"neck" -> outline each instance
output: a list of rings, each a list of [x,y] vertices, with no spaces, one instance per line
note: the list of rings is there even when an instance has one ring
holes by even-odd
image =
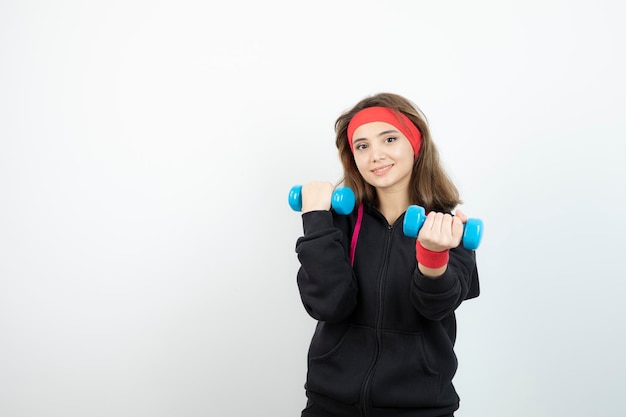
[[[406,211],[409,205],[409,197],[406,190],[397,191],[378,189],[377,193],[379,205],[378,209],[387,220],[389,224],[394,224],[400,215]]]

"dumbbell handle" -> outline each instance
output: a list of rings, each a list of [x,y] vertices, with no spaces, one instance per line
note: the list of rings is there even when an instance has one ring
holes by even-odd
[[[417,237],[421,228],[426,220],[426,216],[424,208],[416,205],[412,205],[406,210],[403,227],[403,231],[405,235],[413,238]],[[468,249],[473,250],[477,249],[482,239],[484,225],[482,220],[474,218],[468,218],[467,222],[464,225],[464,229],[462,241],[463,246]]]
[[[348,187],[340,187],[333,191],[331,199],[331,206],[333,210],[342,215],[350,214],[353,210],[355,205],[355,196],[353,191]],[[293,211],[302,211],[302,185],[294,185],[289,192],[289,204]]]

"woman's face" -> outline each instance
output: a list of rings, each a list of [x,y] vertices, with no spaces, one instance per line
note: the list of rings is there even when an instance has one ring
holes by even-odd
[[[366,182],[378,189],[382,189],[390,191],[403,191],[408,190],[412,170],[414,162],[414,151],[408,139],[393,125],[383,122],[372,122],[359,126],[355,131],[353,137],[353,152],[356,165],[360,173]]]

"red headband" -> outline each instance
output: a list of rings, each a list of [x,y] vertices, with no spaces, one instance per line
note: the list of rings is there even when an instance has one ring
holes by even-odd
[[[404,114],[386,107],[368,107],[354,114],[348,126],[348,138],[351,150],[353,151],[352,145],[353,141],[353,136],[356,129],[362,125],[373,122],[384,122],[392,125],[397,128],[400,132],[406,136],[413,148],[415,157],[417,156],[421,147],[422,136],[420,132],[411,120]]]

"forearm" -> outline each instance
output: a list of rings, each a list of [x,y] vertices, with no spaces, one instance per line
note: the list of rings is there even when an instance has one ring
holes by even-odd
[[[411,299],[414,306],[424,317],[433,320],[438,320],[452,313],[467,297],[473,281],[478,279],[475,262],[474,253],[461,248],[451,251],[451,255],[448,263],[440,268],[428,268],[418,264],[411,285]]]
[[[298,273],[297,281],[300,294],[303,305],[308,314],[317,320],[329,322],[338,322],[343,320],[349,316],[356,306],[357,285],[352,276],[343,276],[339,275],[323,277],[308,274],[303,266]]]
[[[317,320],[330,321],[340,321],[349,315],[356,306],[357,285],[347,253],[348,252],[343,233],[333,225],[332,215],[328,212],[303,213],[304,236],[298,239],[296,250],[301,266],[298,272],[297,281],[302,301],[308,313]]]
[[[421,273],[426,277],[433,279],[437,279],[438,278],[446,272],[447,268],[447,264],[442,266],[438,268],[430,268],[418,263],[418,268]]]

